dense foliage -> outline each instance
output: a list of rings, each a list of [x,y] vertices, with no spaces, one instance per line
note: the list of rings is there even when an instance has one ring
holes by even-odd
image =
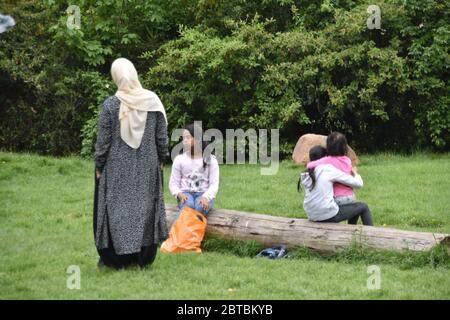
[[[99,109],[105,97],[114,93],[114,85],[110,82],[109,68],[113,59],[124,55],[134,62],[146,87],[156,92],[166,106],[171,131],[193,120],[203,120],[204,127],[227,128],[279,128],[283,154],[288,155],[300,135],[307,132],[326,133],[332,130],[343,131],[358,151],[374,151],[385,150],[408,151],[424,147],[442,150],[450,150],[449,47],[450,40],[449,2],[442,0],[386,0],[382,1],[332,0],[261,0],[255,1],[233,0],[82,0],[69,2],[80,7],[81,29],[66,28],[68,2],[56,0],[22,0],[18,5],[1,8],[0,12],[14,16],[17,24],[13,29],[0,35],[0,105],[1,147],[15,150],[31,150],[43,153],[59,154],[76,153],[91,155]],[[381,29],[368,29],[366,22],[369,17],[367,10],[369,4],[377,4],[381,10]]]

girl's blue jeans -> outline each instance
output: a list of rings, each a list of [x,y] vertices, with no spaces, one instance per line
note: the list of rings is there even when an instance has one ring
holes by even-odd
[[[178,206],[180,210],[179,210],[177,214],[177,218],[178,218],[181,211],[182,211],[183,207],[187,206],[201,213],[206,216],[209,212],[209,210],[213,207],[214,199],[210,200],[209,203],[209,207],[208,211],[204,210],[200,203],[200,200],[203,194],[203,192],[182,192],[188,197],[186,201],[182,204],[178,200]]]

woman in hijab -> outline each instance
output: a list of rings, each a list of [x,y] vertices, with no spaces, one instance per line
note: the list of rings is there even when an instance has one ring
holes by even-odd
[[[120,58],[113,62],[111,69],[112,78],[118,89],[115,95],[106,99],[99,118],[97,138],[95,149],[95,165],[96,169],[94,211],[94,227],[95,243],[100,257],[99,264],[119,269],[134,264],[144,267],[150,265],[155,259],[158,244],[167,238],[167,230],[162,180],[162,163],[168,156],[167,120],[164,107],[156,94],[142,88],[134,65],[128,59]]]

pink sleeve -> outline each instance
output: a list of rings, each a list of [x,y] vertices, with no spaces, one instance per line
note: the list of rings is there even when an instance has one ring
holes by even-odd
[[[327,157],[324,157],[314,161],[310,161],[307,165],[307,169],[313,169],[319,165],[326,164],[330,164],[329,157],[325,156]]]
[[[344,157],[345,161],[344,159],[346,166],[346,168],[348,172],[351,172],[352,168],[352,164],[351,159],[347,156]]]

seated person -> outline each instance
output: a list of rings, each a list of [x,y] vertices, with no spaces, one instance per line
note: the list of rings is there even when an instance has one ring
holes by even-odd
[[[203,133],[201,127],[193,124],[187,126],[183,132],[183,146],[184,152],[176,156],[173,163],[169,185],[169,189],[172,195],[177,198],[179,208],[180,208],[179,214],[184,206],[188,206],[206,216],[212,207],[219,187],[219,168],[217,159],[212,155],[205,155],[206,143],[202,140],[194,139],[194,129],[199,137],[203,137]]]
[[[305,195],[303,205],[305,211],[311,221],[326,222],[340,222],[346,219],[349,224],[356,224],[360,216],[364,225],[373,225],[371,213],[366,203],[357,202],[338,205],[335,200],[333,193],[333,184],[339,183],[352,188],[359,188],[363,186],[363,181],[360,175],[357,173],[355,168],[352,169],[352,174],[347,174],[329,164],[320,164],[314,169],[309,169],[305,172],[301,173],[299,182],[303,187],[305,191]],[[326,156],[326,149],[321,146],[314,146],[310,151],[309,155],[311,161],[317,160]]]

